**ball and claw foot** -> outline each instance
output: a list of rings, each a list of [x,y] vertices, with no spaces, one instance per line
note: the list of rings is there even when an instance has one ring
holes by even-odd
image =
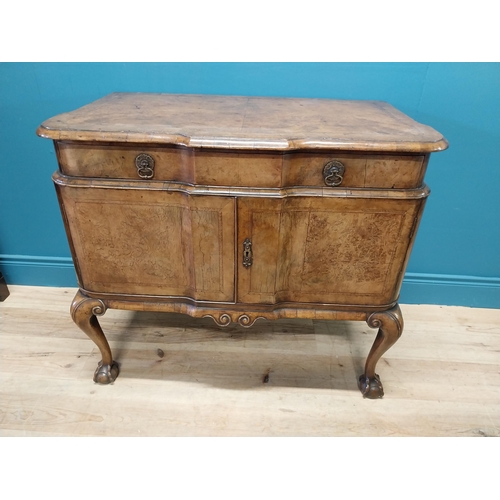
[[[398,340],[402,333],[404,326],[403,318],[398,304],[386,311],[376,312],[369,315],[366,321],[368,325],[373,328],[378,328],[378,332],[366,361],[364,374],[359,377],[358,386],[364,398],[377,399],[384,397],[384,392],[380,378],[375,372],[377,363],[383,354]]]
[[[102,361],[100,361],[96,370],[93,378],[94,382],[103,385],[110,384],[114,382],[117,377],[119,373],[119,366],[117,362],[113,361],[111,365],[107,364],[103,365]]]
[[[383,398],[384,394],[383,387],[379,376],[375,373],[375,377],[371,379],[367,377],[364,374],[359,377],[358,386],[364,398],[375,399]]]

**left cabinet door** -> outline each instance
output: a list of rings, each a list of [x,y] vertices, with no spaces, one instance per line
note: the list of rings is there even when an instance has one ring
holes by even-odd
[[[181,191],[152,190],[127,184],[119,187],[111,187],[94,180],[76,180],[56,176],[55,181],[80,284],[83,289],[94,292],[117,294],[186,297],[207,301],[234,301],[234,239],[235,199],[230,197],[210,196],[193,196]]]

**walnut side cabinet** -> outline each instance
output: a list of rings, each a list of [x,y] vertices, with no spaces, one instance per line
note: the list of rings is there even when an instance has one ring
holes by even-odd
[[[382,383],[375,371],[378,360],[397,340],[403,331],[403,319],[397,303],[401,284],[429,189],[423,181],[430,153],[446,149],[447,141],[433,128],[417,123],[385,102],[130,93],[114,93],[75,111],[53,117],[42,124],[36,133],[54,142],[60,168],[53,176],[80,286],[70,309],[75,323],[96,343],[102,355],[93,380],[102,384],[112,383],[120,371],[96,317],[110,308],[184,313],[196,317],[210,317],[222,327],[234,322],[250,328],[255,321],[282,318],[306,318],[330,320],[363,320],[379,330],[357,385],[366,398],[383,397]]]

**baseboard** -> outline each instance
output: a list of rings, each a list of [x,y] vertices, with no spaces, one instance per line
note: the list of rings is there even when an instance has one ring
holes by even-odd
[[[500,308],[500,278],[489,278],[473,276],[414,273],[406,273],[400,296],[400,302],[410,304],[429,304],[452,305],[487,308]]]
[[[71,287],[78,286],[73,262],[71,257],[51,257],[37,256],[15,255],[5,255],[0,255],[0,268],[7,284],[27,285],[38,286]]]
[[[424,304],[457,305],[472,307],[493,308],[500,308],[500,278],[489,278],[473,276],[413,273],[406,273],[401,291],[400,302],[410,304]],[[77,281],[72,259],[68,257],[47,257],[16,255],[0,255],[0,268],[7,284],[65,287],[77,287]]]

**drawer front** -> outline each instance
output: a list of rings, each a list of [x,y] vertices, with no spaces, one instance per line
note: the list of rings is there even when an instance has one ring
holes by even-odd
[[[104,143],[81,143],[59,142],[56,147],[60,168],[65,175],[71,176],[120,179],[135,179],[172,180],[189,183],[193,182],[192,175],[193,151],[185,148],[165,147],[145,144],[127,145]],[[151,163],[149,167],[140,161],[151,157]]]
[[[172,181],[201,185],[218,186],[280,187],[283,155],[257,152],[245,153],[228,151],[220,152],[196,150],[182,147],[142,144],[126,145],[107,143],[88,143],[58,142],[56,148],[61,171],[66,175],[71,176],[101,178]]]
[[[202,150],[180,147],[149,144],[126,144],[58,142],[56,146],[61,171],[66,175],[80,177],[170,181],[209,186],[272,188],[299,186],[359,188],[400,189],[416,188],[422,185],[427,159],[426,155],[390,155],[335,153],[273,153],[218,150]]]
[[[283,186],[314,186],[352,188],[406,189],[421,187],[425,171],[426,159],[425,155],[392,155],[338,154],[334,153],[328,154],[293,153],[284,155],[283,168]]]

